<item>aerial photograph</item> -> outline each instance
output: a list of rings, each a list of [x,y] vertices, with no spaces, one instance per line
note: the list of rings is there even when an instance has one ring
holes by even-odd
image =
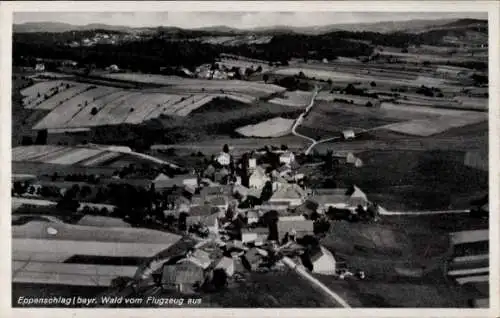
[[[14,12],[12,31],[11,242],[12,308],[99,308],[490,308],[489,293],[488,56],[488,12],[281,12],[277,11],[99,12],[92,12]]]

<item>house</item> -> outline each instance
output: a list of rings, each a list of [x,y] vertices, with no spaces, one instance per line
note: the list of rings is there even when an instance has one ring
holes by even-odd
[[[255,158],[249,158],[248,161],[248,168],[251,169],[255,169],[257,166],[257,159]]]
[[[302,204],[306,195],[306,191],[296,184],[289,184],[279,183],[277,189],[270,198],[268,203],[273,204],[283,204],[291,206],[298,206]]]
[[[288,232],[288,235],[295,235],[297,239],[306,235],[314,235],[314,230],[313,221],[309,220],[285,220],[279,219],[277,224],[278,230],[279,239],[282,240]]]
[[[231,161],[231,157],[229,153],[223,152],[221,152],[216,156],[215,160],[222,166],[227,166],[229,165]]]
[[[251,224],[258,223],[260,216],[259,212],[255,211],[247,211],[246,213],[245,211],[245,216],[248,220],[248,224],[250,225]]]
[[[269,234],[268,228],[244,228],[246,229],[242,229],[242,242],[245,243],[261,241],[266,241]]]
[[[208,201],[216,197],[224,197],[231,196],[232,192],[232,186],[230,185],[217,185],[215,186],[211,186],[203,187],[200,191],[200,196],[204,201]]]
[[[242,257],[242,262],[246,269],[252,271],[256,270],[259,266],[261,262],[262,258],[257,248],[250,248]]]
[[[322,246],[320,246],[319,249],[314,250],[310,255],[311,261],[313,265],[313,273],[325,275],[336,275],[336,260],[332,253],[328,250]]]
[[[342,136],[344,140],[351,140],[355,138],[355,134],[353,130],[346,130],[342,131]]]
[[[237,184],[233,186],[233,195],[238,196],[243,200],[248,196],[249,190],[248,188],[240,184]]]
[[[109,71],[114,72],[118,72],[120,70],[118,66],[115,64],[113,64],[109,66],[108,69]]]
[[[263,188],[267,181],[270,181],[270,179],[265,172],[265,171],[262,167],[258,166],[253,172],[250,176],[249,181],[249,187],[252,188],[259,189],[261,190]]]
[[[229,170],[224,167],[225,168],[223,168],[219,170],[214,173],[214,181],[218,183],[225,184],[229,183],[228,182],[228,178],[230,174]]]
[[[315,189],[312,194],[308,201],[318,206],[318,210],[323,212],[329,209],[330,207],[340,209],[349,209],[354,210],[360,205],[366,209],[369,203],[367,198],[363,191],[356,186],[354,186],[349,189],[342,188],[336,189]]]
[[[293,162],[295,161],[295,155],[290,151],[286,151],[280,155],[279,159],[280,163],[284,164],[289,165]]]
[[[203,284],[205,280],[205,274],[202,268],[193,263],[187,262],[179,264],[171,265],[166,265],[163,267],[162,278],[161,277],[162,288],[167,290],[171,289],[175,289],[181,293],[194,293],[195,289]]]
[[[42,63],[37,63],[35,67],[35,71],[40,72],[46,71],[45,70],[45,65]]]
[[[342,152],[334,152],[332,155],[333,159],[337,161],[338,163],[343,164],[351,164],[355,166],[356,167],[362,167],[363,163],[361,159],[357,157],[351,152],[344,152],[340,151]]]
[[[215,269],[222,269],[226,273],[228,277],[232,277],[234,273],[235,269],[235,266],[233,258],[227,257],[222,257],[222,258],[217,264],[215,267]]]
[[[278,176],[282,177],[290,175],[292,170],[291,171],[291,167],[288,165],[282,165],[275,170],[278,175]]]
[[[279,219],[283,221],[299,221],[306,220],[306,218],[302,215],[289,215],[285,216],[280,216]]]
[[[188,227],[192,225],[198,224],[202,224],[208,227],[209,231],[212,233],[218,233],[219,229],[219,223],[218,219],[220,214],[219,209],[208,205],[202,205],[191,207],[189,211],[189,215],[186,220],[186,223]]]
[[[209,205],[218,209],[219,210],[219,214],[222,218],[224,216],[229,207],[229,201],[227,197],[221,196],[219,197],[215,197],[208,200],[208,205]]]
[[[188,254],[186,258],[179,261],[178,263],[184,263],[188,262],[192,263],[196,265],[204,270],[208,269],[212,263],[212,261],[209,253],[200,249],[195,249],[195,250],[188,252]]]

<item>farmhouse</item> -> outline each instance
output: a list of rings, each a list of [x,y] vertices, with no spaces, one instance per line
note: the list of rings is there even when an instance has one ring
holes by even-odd
[[[163,270],[161,281],[163,289],[168,290],[174,289],[181,293],[193,293],[196,287],[200,286],[204,283],[205,279],[205,274],[202,268],[192,263],[181,263],[183,264],[169,265],[164,265]]]
[[[202,224],[208,227],[209,231],[213,233],[218,233],[219,227],[219,223],[218,219],[219,215],[219,209],[208,205],[201,205],[197,206],[191,207],[189,211],[189,215],[186,220],[186,223],[188,227],[192,225]]]
[[[355,210],[359,204],[366,209],[369,202],[366,196],[363,191],[356,186],[351,187],[353,188],[347,189],[317,189],[313,190],[312,196],[308,199],[312,204],[316,204],[319,210],[325,211],[329,208],[348,209]]]
[[[274,204],[284,204],[290,206],[298,206],[302,204],[306,195],[306,191],[296,184],[284,184],[280,183],[278,189],[273,194],[269,200],[269,203]]]
[[[336,275],[336,262],[335,258],[331,252],[322,246],[320,246],[319,249],[315,250],[310,257],[313,264],[313,273],[321,274],[326,275]]]
[[[342,131],[342,136],[344,140],[351,140],[355,138],[355,134],[353,130],[346,130]]]
[[[226,273],[228,277],[232,277],[234,273],[235,269],[235,266],[233,258],[226,257],[222,257],[222,258],[215,267],[215,269],[222,269]]]

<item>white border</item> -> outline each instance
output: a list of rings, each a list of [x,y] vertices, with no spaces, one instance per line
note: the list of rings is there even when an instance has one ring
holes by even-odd
[[[500,91],[499,62],[499,3],[495,1],[353,1],[328,2],[324,1],[289,1],[285,2],[263,1],[216,1],[212,2],[204,1],[155,2],[151,1],[129,2],[84,1],[80,2],[58,1],[19,1],[0,3],[0,73],[2,77],[0,84],[0,117],[2,121],[0,132],[1,167],[0,172],[0,224],[1,228],[0,250],[5,253],[0,261],[0,277],[3,283],[0,293],[0,317],[20,316],[25,317],[86,317],[90,314],[105,317],[119,317],[124,315],[138,317],[161,317],[168,316],[191,317],[203,316],[226,317],[252,317],[256,316],[267,317],[283,316],[288,317],[345,317],[349,316],[356,317],[496,317],[500,316],[499,264],[498,247],[500,242],[498,209],[499,205],[499,170],[496,163],[500,162],[500,155],[498,139],[499,133],[498,121],[500,114],[498,103]],[[115,309],[111,310],[95,309],[11,309],[10,230],[10,214],[11,126],[10,122],[11,114],[10,98],[11,90],[11,52],[12,12],[29,12],[38,11],[55,12],[60,11],[75,12],[200,11],[231,11],[235,12],[256,11],[284,11],[389,12],[489,12],[489,55],[490,81],[489,85],[490,101],[489,141],[490,153],[490,223],[490,283],[490,309],[306,309],[148,309]]]

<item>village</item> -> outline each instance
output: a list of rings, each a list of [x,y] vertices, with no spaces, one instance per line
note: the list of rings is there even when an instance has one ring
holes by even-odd
[[[349,189],[311,189],[304,183],[305,175],[297,172],[300,166],[295,159],[295,154],[285,148],[272,150],[269,146],[238,157],[232,156],[229,145],[224,145],[219,154],[213,156],[204,168],[187,174],[170,177],[163,173],[149,173],[150,179],[127,179],[124,173],[115,175],[108,180],[116,184],[142,184],[148,192],[153,191],[169,194],[156,196],[144,212],[141,226],[154,224],[153,228],[168,231],[193,239],[198,243],[181,253],[186,256],[172,265],[172,256],[155,257],[137,276],[141,282],[158,274],[162,287],[176,287],[178,292],[189,293],[208,282],[225,285],[229,279],[237,279],[238,273],[244,270],[265,272],[279,270],[290,260],[311,272],[335,276],[341,279],[354,276],[361,280],[366,277],[362,269],[350,269],[338,264],[334,255],[320,244],[321,235],[328,231],[331,220],[377,222],[380,207],[369,202],[363,191],[354,185]],[[13,175],[13,202],[29,208],[35,206],[48,191],[49,184],[21,175]],[[133,223],[130,215],[120,215],[115,205],[79,202],[76,213],[99,215],[103,217],[122,216],[124,220]],[[59,184],[64,201],[75,188],[75,184],[68,181]],[[57,207],[68,208],[71,204],[58,203]],[[356,164],[351,158],[346,163]],[[79,191],[83,192],[86,187],[81,187]]]

